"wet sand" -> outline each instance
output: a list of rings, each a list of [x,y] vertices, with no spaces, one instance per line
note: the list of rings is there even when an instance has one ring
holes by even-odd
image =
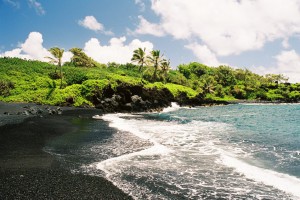
[[[94,199],[130,199],[132,198],[116,187],[110,182],[104,178],[100,177],[91,176],[79,173],[71,173],[71,170],[66,168],[53,156],[43,151],[43,148],[48,141],[67,132],[76,131],[76,125],[70,123],[70,118],[79,117],[86,117],[95,114],[99,114],[99,111],[91,109],[69,109],[64,111],[62,116],[45,116],[41,117],[35,116],[28,116],[19,121],[14,121],[14,115],[9,116],[10,122],[3,123],[0,129],[0,199]],[[2,112],[6,109],[12,110],[11,104],[7,105],[2,103],[0,111],[2,122],[5,117]],[[14,109],[18,109],[14,105]]]

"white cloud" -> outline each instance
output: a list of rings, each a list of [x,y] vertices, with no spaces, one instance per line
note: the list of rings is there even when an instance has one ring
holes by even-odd
[[[73,54],[69,51],[65,51],[62,58],[62,63],[69,62],[73,56]]]
[[[37,32],[31,32],[25,42],[22,44],[21,45],[22,52],[23,52],[31,57],[33,58],[31,59],[43,60],[46,54],[47,56],[49,53],[43,46],[43,38],[41,33]]]
[[[140,20],[139,25],[135,31],[132,31],[133,34],[148,34],[160,37],[165,35],[165,34],[161,26],[149,22],[141,16],[138,16],[139,20]]]
[[[78,24],[88,29],[95,31],[100,31],[104,30],[104,28],[102,24],[98,22],[94,16],[86,16],[83,20],[79,20]]]
[[[222,64],[218,61],[218,60],[215,54],[205,45],[200,45],[196,43],[194,43],[184,46],[188,49],[192,50],[193,52],[203,64],[205,64],[209,66],[218,66]]]
[[[200,41],[218,56],[236,55],[246,51],[260,49],[268,42],[278,39],[284,39],[300,32],[300,0],[239,0],[191,0],[187,1],[177,0],[152,0],[152,9],[160,18],[159,24],[153,24],[141,17],[140,23],[135,32],[143,34],[150,34],[157,35],[153,28],[149,30],[149,26],[172,36],[177,39],[182,39],[190,41]]]
[[[24,43],[20,44],[20,47],[9,51],[4,52],[1,56],[12,57],[16,57],[29,59],[33,59],[38,60],[45,61],[45,56],[50,56],[50,54],[43,46],[43,41],[42,34],[38,32],[31,32],[28,37]]]
[[[14,7],[18,9],[20,8],[20,3],[18,1],[12,0],[3,0],[3,2],[7,3]]]
[[[282,51],[281,53],[274,57],[276,61],[276,66],[272,67],[257,67],[253,69],[256,72],[263,75],[271,73],[274,74],[282,74],[289,78],[289,82],[296,83],[296,82],[300,83],[300,64],[299,66],[300,60],[300,55],[294,50],[291,50],[287,51]]]
[[[78,23],[79,25],[91,30],[95,31],[96,32],[100,31],[101,32],[107,35],[112,35],[114,34],[110,31],[105,31],[104,25],[97,21],[97,19],[93,16],[86,16],[83,20],[79,20]]]
[[[112,38],[109,43],[109,45],[101,45],[99,40],[95,38],[91,38],[89,41],[85,43],[85,45],[84,49],[85,53],[97,61],[101,63],[115,62],[123,64],[130,62],[131,62],[132,55],[134,50],[140,47],[142,48],[146,48],[147,51],[151,51],[153,49],[153,45],[152,43],[147,41],[143,42],[137,39],[132,40],[129,44],[123,44],[127,41],[125,37],[120,37],[122,38]]]
[[[145,9],[145,2],[144,4],[143,0],[135,0],[135,4],[139,5],[140,7],[140,11],[142,11],[142,13]]]
[[[51,55],[48,50],[44,47],[43,46],[43,38],[41,33],[37,32],[31,32],[25,42],[19,45],[19,47],[9,51],[7,51],[1,54],[0,57],[18,57],[18,58],[35,60],[44,61],[46,62],[50,60],[44,57],[51,57]],[[72,52],[65,52],[63,56],[62,61],[63,62],[69,61],[72,56]]]
[[[292,82],[299,82],[300,84],[300,55],[295,52],[297,51],[293,50],[289,50],[291,51],[283,51],[278,55],[275,58],[277,62],[277,66],[276,71],[279,71],[276,73],[281,73],[289,77],[289,81]]]
[[[138,48],[146,48],[146,51],[149,52],[153,50],[153,44],[148,41],[143,42],[137,39],[132,40],[130,43],[126,44],[126,37],[122,37],[118,38],[111,38],[108,45],[101,45],[98,39],[92,38],[86,43],[83,49],[85,53],[97,61],[101,63],[115,62],[120,63],[126,63],[131,62],[132,55],[134,50]],[[0,57],[16,57],[24,59],[38,60],[47,62],[50,60],[44,57],[51,57],[50,53],[43,45],[43,38],[41,33],[37,32],[31,32],[25,42],[20,44],[19,47],[1,54],[0,53]],[[62,60],[63,63],[69,61],[73,55],[71,52],[65,50]]]
[[[290,47],[289,40],[288,38],[284,38],[282,42],[282,47],[286,49],[288,49]]]
[[[22,49],[21,48],[17,48],[10,51],[7,51],[2,54],[1,55],[0,57],[16,57],[24,59],[30,59],[32,58],[28,55],[20,53],[22,52]]]
[[[42,6],[42,4],[35,0],[28,0],[29,6],[34,8],[37,14],[42,15],[44,15],[46,12]]]

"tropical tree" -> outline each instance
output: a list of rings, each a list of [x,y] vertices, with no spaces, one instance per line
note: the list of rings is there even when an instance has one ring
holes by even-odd
[[[206,74],[205,76],[204,74],[200,80],[201,81],[203,85],[202,88],[205,94],[211,94],[215,92],[215,89],[217,85],[217,82],[214,77]]]
[[[95,61],[84,53],[82,49],[78,48],[71,48],[70,51],[71,52],[73,53],[73,57],[71,59],[71,63],[75,65],[75,66],[84,67],[95,67],[96,65],[96,61]]]
[[[170,67],[170,60],[163,59],[161,65],[161,69],[164,76],[165,79],[167,76],[168,71],[169,73]]]
[[[64,49],[61,49],[57,47],[53,47],[48,50],[52,55],[54,57],[46,57],[51,60],[49,61],[54,64],[58,64],[57,65],[60,69],[60,80],[61,78],[60,88],[62,88],[62,77],[63,79],[62,72],[62,58],[64,53]],[[56,69],[55,72],[56,74]]]
[[[135,50],[134,49],[133,56],[131,59],[132,62],[137,62],[139,65],[139,71],[140,73],[142,69],[144,64],[145,64],[146,60],[146,52],[145,54],[146,49],[139,48]]]
[[[163,61],[163,55],[161,55],[159,50],[153,50],[150,52],[150,56],[147,56],[148,59],[153,66],[154,68],[154,72],[152,78],[154,80],[158,79],[157,78],[157,72]]]
[[[289,81],[287,80],[289,79],[282,74],[266,74],[265,77],[268,81],[272,83],[276,83],[278,85],[279,83],[284,81],[285,82]]]
[[[216,68],[215,67],[216,73],[216,79],[220,85],[226,86],[235,85],[236,83],[236,79],[234,75],[234,69],[228,66],[222,66],[222,65]]]

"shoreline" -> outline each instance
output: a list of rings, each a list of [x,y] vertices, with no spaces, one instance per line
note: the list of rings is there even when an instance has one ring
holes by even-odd
[[[0,186],[0,199],[94,199],[132,199],[129,195],[125,193],[103,177],[92,176],[81,173],[73,173],[61,163],[58,160],[55,156],[43,151],[45,144],[52,139],[79,128],[75,125],[69,120],[79,117],[88,117],[100,112],[96,109],[73,108],[73,107],[62,108],[64,114],[58,115],[45,115],[40,116],[34,115],[22,115],[21,120],[14,121],[14,117],[19,119],[20,115],[3,115],[2,111],[6,108],[16,112],[20,108],[24,108],[24,104],[11,104],[1,103],[0,110],[0,121],[7,117],[11,118],[4,123],[0,124],[0,139],[1,143],[0,152]],[[40,105],[31,105],[41,108]]]
[[[69,131],[73,131],[77,127],[70,123],[70,118],[78,118],[91,117],[97,114],[106,114],[99,109],[93,108],[59,107],[57,106],[39,105],[32,103],[12,103],[0,102],[0,140],[2,145],[0,148],[0,180],[2,184],[0,187],[0,199],[6,199],[17,198],[29,199],[36,198],[40,199],[55,198],[67,198],[71,197],[74,199],[80,197],[80,199],[90,198],[105,199],[132,199],[129,195],[125,193],[103,177],[92,176],[81,173],[72,173],[70,169],[66,168],[52,155],[42,150],[46,142]],[[248,103],[259,104],[274,104],[274,102],[241,100],[232,102],[228,102],[228,104]],[[32,108],[37,108],[43,110],[41,114],[31,113],[24,113]],[[61,114],[56,113],[52,114],[47,113],[50,110],[57,110],[58,108],[62,110]],[[6,118],[10,118],[8,121],[2,120]],[[8,111],[10,114],[3,114]]]
[[[273,101],[257,100],[248,100],[239,99],[235,100],[231,100],[227,102],[230,104],[275,104],[273,105],[280,104],[299,104],[300,102],[295,102],[279,101]]]

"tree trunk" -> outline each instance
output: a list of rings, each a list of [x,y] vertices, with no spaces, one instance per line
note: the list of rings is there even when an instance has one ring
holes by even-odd
[[[139,72],[141,72],[143,65],[143,63],[142,63],[139,68]]]
[[[62,89],[62,67],[60,65],[60,79],[61,77],[60,89]]]
[[[156,80],[157,78],[157,68],[156,65],[154,71],[153,76],[153,80]]]

